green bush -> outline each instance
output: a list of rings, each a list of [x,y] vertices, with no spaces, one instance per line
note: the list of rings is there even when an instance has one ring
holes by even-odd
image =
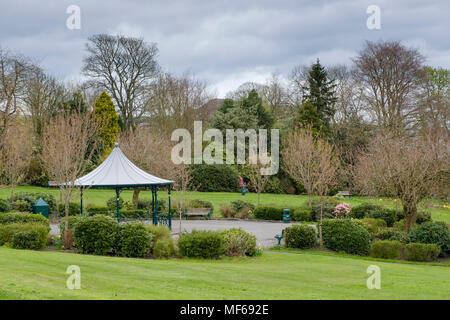
[[[134,210],[121,210],[120,212],[120,216],[121,218],[136,219],[149,218],[153,215],[145,210],[141,210],[138,209]],[[114,217],[116,216],[116,212],[114,210]]]
[[[68,229],[72,230],[74,232],[76,228],[76,224],[81,221],[83,217],[81,216],[69,216],[68,219]],[[65,227],[65,219],[61,219],[59,227],[60,229],[60,237],[63,238]]]
[[[80,203],[70,202],[69,205],[69,216],[81,215],[80,208]],[[60,217],[64,217],[65,215],[65,203],[59,203],[58,206],[58,212]]]
[[[372,218],[362,218],[361,221],[366,229],[367,229],[369,233],[373,236],[380,230],[387,227],[385,220]]]
[[[117,198],[115,197],[111,197],[113,198],[108,199],[106,204],[109,210],[113,212],[116,212],[117,210]],[[124,201],[122,197],[119,197],[119,209],[123,209],[124,205]]]
[[[121,256],[132,257],[142,257],[146,255],[150,252],[152,241],[152,236],[151,234],[142,222],[135,221],[133,222],[123,223],[119,225],[113,249],[116,254]]]
[[[371,237],[369,233],[362,224],[350,219],[327,219],[323,221],[322,231],[324,244],[326,248],[336,251],[343,251],[350,254],[367,255],[369,251]]]
[[[269,220],[282,220],[282,209],[274,207],[263,206],[259,206],[254,209],[254,215],[256,219]]]
[[[110,252],[114,244],[116,234],[118,227],[117,221],[109,217],[101,215],[95,215],[97,216],[84,217],[77,222],[73,235],[74,235],[74,245],[83,253],[90,253],[100,255],[104,255]]]
[[[86,210],[88,215],[90,216],[98,214],[109,215],[113,214],[111,213],[113,212],[109,211],[109,208],[105,206],[89,206]]]
[[[41,224],[45,226],[50,226],[49,220],[40,214],[35,214],[19,212],[12,212],[8,213],[0,213],[0,224],[21,223],[36,223]]]
[[[441,254],[444,255],[450,253],[450,232],[444,222],[427,222],[420,225],[410,231],[408,235],[412,242],[434,244],[438,244],[441,248]]]
[[[323,219],[331,219],[335,217],[334,213],[333,213],[336,206],[336,205],[340,203],[338,199],[332,198],[327,198],[329,199],[325,199],[325,201],[322,206],[322,215]],[[313,199],[312,203],[311,212],[312,219],[315,221],[320,221],[321,204],[321,200],[319,199]]]
[[[41,248],[41,240],[38,231],[34,230],[29,230],[25,231],[21,231],[14,234],[11,243],[11,247],[18,249],[32,249],[32,250]]]
[[[225,255],[230,256],[252,256],[256,255],[257,251],[256,244],[256,237],[253,235],[239,228],[234,228],[227,230],[223,231],[224,247],[224,251]]]
[[[311,248],[315,246],[317,242],[317,237],[316,232],[314,228],[308,225],[300,225],[296,224],[286,228],[284,235],[286,248],[287,247],[303,249],[307,249]]]
[[[187,206],[189,208],[210,208],[212,213],[214,209],[212,202],[198,199],[194,199],[190,201],[189,202]]]
[[[370,256],[375,258],[390,259],[397,259],[401,258],[404,246],[401,242],[394,240],[383,240],[379,241],[374,241],[371,248],[370,252]]]
[[[365,217],[369,212],[378,210],[381,206],[368,202],[366,202],[354,207],[353,207],[349,213],[348,213],[347,217],[357,219],[361,219]]]
[[[267,183],[264,188],[264,193],[280,194],[284,193],[284,191],[279,178],[275,176],[270,176],[270,177],[267,182]]]
[[[393,228],[385,228],[380,230],[375,234],[375,238],[382,240],[395,240],[405,244],[410,242],[410,240],[408,236],[405,232],[398,230],[392,227]]]
[[[168,258],[174,255],[176,250],[175,249],[174,243],[172,238],[164,238],[157,240],[154,245],[152,251],[152,255],[156,258]]]
[[[186,233],[181,235],[178,241],[178,245],[181,256],[195,258],[216,259],[221,257],[224,253],[224,240],[221,232],[215,231],[198,231],[194,230],[190,233]]]
[[[25,201],[20,200],[16,200],[11,203],[11,210],[21,212],[27,212],[31,213],[32,211],[32,205],[30,208],[30,203]]]
[[[435,244],[411,243],[406,245],[405,255],[405,259],[411,261],[420,261],[427,262],[436,261],[440,253],[441,249],[439,245]]]
[[[422,224],[427,222],[431,222],[432,221],[431,214],[427,212],[418,212],[416,218],[416,223],[418,224]]]
[[[138,201],[137,209],[139,210],[152,211],[153,205],[153,204],[152,200],[140,199]],[[163,209],[167,208],[165,199],[157,199],[157,203],[158,211],[162,211]],[[134,209],[131,204],[127,205],[124,204],[125,209],[130,210],[134,210]],[[114,207],[114,211],[116,211],[116,207]]]
[[[8,212],[12,209],[11,208],[9,201],[8,201],[4,199],[0,199],[0,212]]]
[[[393,210],[388,209],[384,208],[380,208],[377,210],[371,211],[366,214],[366,217],[370,218],[381,219],[385,221],[388,227],[392,227],[393,225],[397,220],[396,216],[396,212]]]
[[[238,173],[232,166],[224,164],[197,164],[191,166],[192,170],[192,184],[198,187],[198,191],[207,192],[235,192],[239,191],[238,177]]]
[[[43,248],[46,244],[48,235],[51,228],[40,223],[11,223],[7,224],[0,225],[0,246],[7,244],[11,244],[13,239],[14,235],[21,232],[33,230],[37,232],[39,236],[39,248]]]
[[[255,207],[252,203],[241,200],[235,200],[231,202],[231,206],[237,213],[245,207],[249,208],[254,211]]]
[[[174,242],[171,233],[170,229],[164,226],[160,225],[146,225],[147,230],[152,234],[152,241],[150,253],[157,258],[163,258],[163,257],[167,258],[171,256],[175,255],[176,252]]]
[[[308,207],[298,207],[300,208],[295,208],[291,213],[292,220],[297,221],[311,221],[312,219],[312,212],[310,208]]]
[[[24,210],[14,209],[14,210],[26,212],[32,212],[32,207],[35,202],[40,198],[42,198],[49,206],[49,212],[51,213],[56,211],[56,200],[54,196],[50,194],[46,193],[34,193],[18,192],[20,193],[15,193],[12,198],[9,199],[11,204],[18,201],[22,201],[27,203],[27,205],[22,204]]]

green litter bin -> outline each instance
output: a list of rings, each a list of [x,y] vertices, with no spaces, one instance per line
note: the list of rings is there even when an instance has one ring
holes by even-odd
[[[290,223],[291,220],[290,215],[290,210],[288,209],[283,209],[283,222],[286,223]]]
[[[48,219],[49,213],[49,205],[41,198],[39,198],[33,205],[33,213],[38,214],[38,213],[41,214]]]

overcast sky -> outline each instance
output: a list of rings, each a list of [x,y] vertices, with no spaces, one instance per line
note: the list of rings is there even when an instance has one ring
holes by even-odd
[[[13,50],[33,58],[50,73],[63,80],[79,80],[87,36],[98,33],[119,34],[144,38],[147,42],[157,42],[159,50],[159,62],[164,70],[178,74],[189,72],[199,79],[206,81],[220,97],[247,81],[263,82],[272,73],[286,75],[297,64],[309,64],[318,58],[326,65],[349,63],[366,40],[400,40],[405,44],[419,49],[427,57],[426,64],[450,68],[450,0],[340,0],[332,1],[310,0],[239,0],[184,0],[176,1],[136,0],[132,1],[104,0],[89,1],[73,0],[0,0],[0,46]],[[66,27],[67,14],[66,10],[69,5],[78,5],[81,10],[81,30],[71,30]],[[365,24],[369,15],[365,12],[369,5],[378,5],[381,11],[381,30],[369,30]]]

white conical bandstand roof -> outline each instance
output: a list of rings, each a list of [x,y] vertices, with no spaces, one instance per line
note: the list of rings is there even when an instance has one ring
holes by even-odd
[[[116,187],[135,187],[144,186],[167,185],[173,184],[175,182],[154,176],[135,166],[123,153],[116,142],[115,147],[109,156],[103,161],[101,165],[88,174],[76,180],[74,186],[99,187],[111,188]]]

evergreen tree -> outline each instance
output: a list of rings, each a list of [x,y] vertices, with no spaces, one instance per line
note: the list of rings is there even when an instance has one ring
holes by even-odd
[[[242,99],[240,104],[242,109],[248,113],[252,114],[256,117],[257,121],[258,128],[270,129],[274,123],[274,119],[270,113],[265,109],[261,98],[255,89],[252,89],[248,94],[248,96]]]
[[[303,101],[310,101],[317,112],[317,116],[321,123],[321,130],[327,137],[330,133],[330,123],[335,113],[334,104],[337,100],[334,89],[335,87],[334,81],[329,79],[325,68],[320,63],[318,59],[317,62],[313,64],[308,77],[307,84],[305,87],[305,93],[303,97]],[[310,124],[314,127],[318,127],[313,123]],[[308,107],[310,112],[313,110]]]
[[[311,101],[307,100],[302,103],[302,105],[298,109],[298,114],[296,119],[296,123],[303,127],[309,127],[315,135],[323,135],[323,124],[319,116],[319,114],[316,108]]]
[[[102,156],[106,158],[112,150],[114,146],[115,140],[120,130],[119,123],[119,117],[115,111],[115,107],[110,97],[104,90],[95,101],[94,112],[95,116],[99,118],[101,122],[101,132],[98,133],[103,145],[103,149]]]
[[[63,107],[65,111],[69,111],[70,113],[74,112],[78,112],[82,114],[84,114],[87,112],[87,108],[81,92],[74,92],[71,99],[63,104]]]

